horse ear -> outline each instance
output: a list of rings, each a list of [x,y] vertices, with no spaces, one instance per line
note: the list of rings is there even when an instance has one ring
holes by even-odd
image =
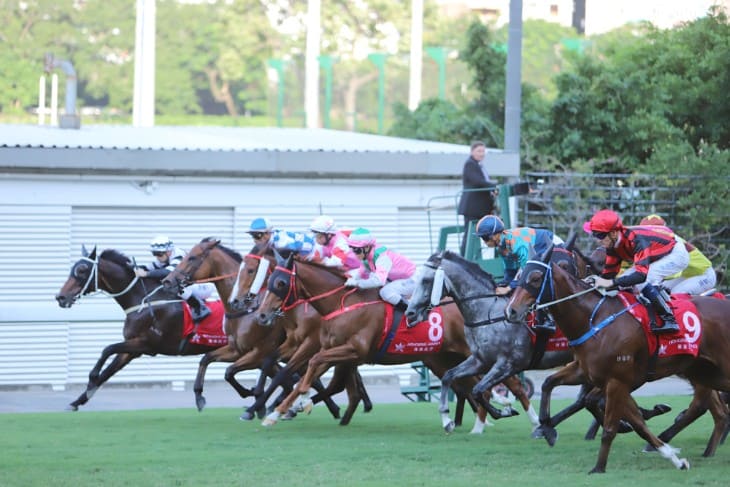
[[[278,266],[284,266],[286,263],[286,261],[277,250],[277,249],[272,247],[273,252]]]
[[[96,255],[97,249],[96,244],[94,247],[88,256],[87,256],[88,258],[93,260],[96,259]]]
[[[81,253],[82,257],[88,257],[89,253],[85,246],[85,244],[82,244],[81,249]]]
[[[574,247],[577,238],[577,234],[573,231],[571,231],[571,233],[568,238],[568,239],[565,244],[565,249],[569,251],[572,251]]]
[[[528,249],[528,260],[535,260],[535,259],[537,256],[533,246],[529,244]]]
[[[542,257],[541,260],[543,263],[548,264],[552,255],[554,248],[554,244],[551,244],[545,252]]]
[[[285,265],[287,269],[293,269],[294,258],[296,253],[294,252],[291,252],[286,260]]]

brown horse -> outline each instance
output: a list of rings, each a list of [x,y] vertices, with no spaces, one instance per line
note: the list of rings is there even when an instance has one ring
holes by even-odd
[[[320,337],[322,349],[311,357],[305,376],[297,385],[289,397],[266,418],[263,424],[268,426],[276,423],[278,419],[299,397],[307,395],[312,381],[320,376],[334,364],[344,364],[359,365],[365,363],[396,364],[421,360],[438,378],[469,356],[469,348],[464,338],[463,319],[454,305],[447,305],[441,308],[440,323],[424,323],[419,326],[429,327],[429,333],[443,340],[438,352],[424,351],[413,354],[401,354],[387,351],[388,340],[379,348],[388,304],[380,300],[377,289],[363,290],[344,287],[345,276],[338,270],[307,262],[295,261],[291,255],[286,261],[280,260],[269,280],[266,293],[258,313],[261,322],[266,323],[280,308],[300,299],[305,300],[323,316]],[[485,411],[490,411],[493,417],[500,418],[502,414],[481,397],[477,398],[471,397],[471,402],[477,402],[485,410],[480,409],[474,431],[479,429],[479,423],[483,424]],[[468,378],[454,386],[457,394],[466,396],[477,381],[473,378]],[[387,335],[392,335],[399,323],[395,323]]]
[[[277,356],[287,364],[273,378],[264,394],[259,397],[249,410],[257,410],[271,393],[282,383],[290,380],[300,371],[305,370],[308,360],[321,348],[320,339],[321,317],[312,306],[305,302],[296,302],[284,309],[274,322],[273,326],[284,326],[286,338],[277,350]],[[260,249],[255,249],[245,257],[238,274],[237,280],[230,298],[229,303],[233,309],[250,309],[257,298],[260,289],[265,286],[268,275],[277,261],[272,249],[266,245]],[[335,370],[335,376],[331,382],[338,390],[345,387],[350,374],[355,380],[355,385],[360,391],[364,404],[364,412],[372,410],[372,404],[366,392],[359,373],[354,373],[350,367],[338,366]],[[348,407],[340,422],[341,426],[349,424],[358,402],[358,396],[349,396]],[[320,396],[313,397],[315,403]]]
[[[605,472],[609,451],[621,418],[626,419],[637,433],[677,467],[682,469],[690,467],[687,460],[678,458],[675,449],[655,436],[647,427],[630,393],[648,380],[655,380],[675,374],[688,379],[695,389],[695,397],[686,415],[691,423],[699,410],[711,409],[715,425],[705,454],[714,451],[724,432],[728,419],[727,408],[716,405],[713,389],[730,391],[730,356],[726,353],[730,346],[730,302],[708,297],[692,297],[702,324],[698,355],[676,355],[668,357],[656,357],[650,349],[647,336],[621,299],[601,295],[593,288],[550,262],[551,248],[541,261],[529,261],[522,273],[516,290],[505,311],[509,321],[520,322],[534,305],[549,307],[558,325],[569,340],[578,360],[574,367],[585,378],[604,391],[606,398],[604,426],[597,462],[591,472]]]
[[[96,247],[89,253],[82,246],[82,258],[73,264],[68,278],[55,298],[61,308],[69,308],[83,295],[100,291],[112,297],[126,313],[123,332],[124,341],[107,346],[90,372],[86,390],[68,408],[75,411],[88,401],[103,383],[134,359],[142,355],[198,355],[212,350],[217,347],[188,342],[183,335],[183,302],[176,294],[164,291],[155,294],[155,300],[143,301],[151,291],[159,286],[159,280],[136,277],[132,260],[117,250],[107,249],[97,255]],[[116,355],[111,363],[101,371],[111,355]]]
[[[225,371],[225,380],[244,397],[241,386],[235,378],[237,372],[259,368],[268,372],[272,366],[278,368],[277,349],[284,340],[283,323],[272,327],[263,327],[259,325],[250,307],[234,309],[231,305],[232,292],[238,279],[239,269],[245,268],[248,262],[266,249],[255,249],[245,259],[238,253],[222,245],[218,239],[210,237],[202,240],[191,249],[180,264],[163,280],[163,287],[170,289],[177,289],[192,282],[214,280],[218,292],[226,307],[226,313],[223,325],[225,332],[229,339],[228,344],[210,352],[201,358],[194,385],[196,404],[200,411],[206,406],[203,391],[205,374],[209,364],[215,362],[233,362]],[[264,394],[264,381],[260,380],[252,393],[258,401],[243,414],[242,419],[252,419],[254,412],[261,411],[273,389]],[[328,392],[321,397],[335,418],[339,418],[339,408],[329,397],[333,392]],[[290,381],[282,381],[278,383],[289,393],[294,383]],[[325,390],[320,382],[314,385],[320,392]]]

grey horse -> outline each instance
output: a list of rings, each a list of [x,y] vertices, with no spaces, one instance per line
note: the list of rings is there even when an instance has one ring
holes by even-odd
[[[566,364],[574,358],[571,351],[547,351],[533,364],[536,348],[532,341],[533,332],[525,325],[517,326],[504,320],[504,310],[508,302],[507,298],[498,296],[494,293],[496,286],[494,279],[477,265],[450,251],[444,251],[432,255],[419,270],[416,287],[405,314],[410,321],[424,317],[429,308],[437,304],[444,295],[451,296],[464,317],[466,339],[473,354],[456,367],[446,372],[442,378],[442,391],[440,407],[443,428],[449,433],[455,426],[450,418],[446,393],[452,381],[458,378],[484,374],[472,392],[480,394],[515,374],[528,369],[547,369]],[[537,415],[531,405],[526,410],[532,425],[539,424]]]

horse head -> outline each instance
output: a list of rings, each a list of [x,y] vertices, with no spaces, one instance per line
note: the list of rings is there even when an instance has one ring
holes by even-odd
[[[69,277],[55,297],[60,307],[65,308],[71,307],[81,296],[96,292],[104,292],[113,297],[120,296],[127,293],[137,281],[134,274],[132,262],[127,256],[113,249],[108,249],[98,254],[95,246],[90,253],[82,245],[82,258],[72,265]]]
[[[527,315],[534,306],[553,299],[552,278],[552,267],[551,260],[555,246],[551,245],[542,256],[540,260],[529,260],[523,268],[515,289],[505,309],[505,315],[508,321],[515,323],[519,323],[525,320]]]
[[[271,271],[272,264],[274,261],[274,255],[270,247],[264,245],[259,246],[254,246],[250,253],[245,256],[241,263],[235,283],[229,299],[229,305],[233,311],[242,311],[250,309],[253,306],[254,302]]]
[[[434,306],[438,305],[441,297],[444,293],[444,271],[441,267],[444,252],[439,252],[430,256],[424,265],[419,268],[415,276],[416,284],[415,288],[409,300],[409,304],[406,310],[405,314],[409,322],[419,322],[425,320],[430,309]]]
[[[277,262],[276,266],[269,277],[267,285],[267,291],[259,306],[257,318],[260,324],[266,326],[271,326],[276,318],[281,315],[283,307],[288,303],[296,300],[296,295],[294,253],[291,254],[285,259],[278,251],[274,250],[274,254]]]
[[[162,281],[163,288],[168,291],[174,292],[178,292],[198,279],[208,278],[213,276],[215,272],[212,265],[208,259],[211,251],[220,244],[220,240],[213,237],[208,237],[203,239],[190,250],[172,272],[165,277]]]

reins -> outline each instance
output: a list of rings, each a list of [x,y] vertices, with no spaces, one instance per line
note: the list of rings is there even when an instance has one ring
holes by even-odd
[[[237,276],[239,272],[232,272],[234,273],[230,273],[218,276],[207,278],[197,280],[193,281],[194,284],[198,284],[205,283],[214,282],[226,279],[232,277]]]

